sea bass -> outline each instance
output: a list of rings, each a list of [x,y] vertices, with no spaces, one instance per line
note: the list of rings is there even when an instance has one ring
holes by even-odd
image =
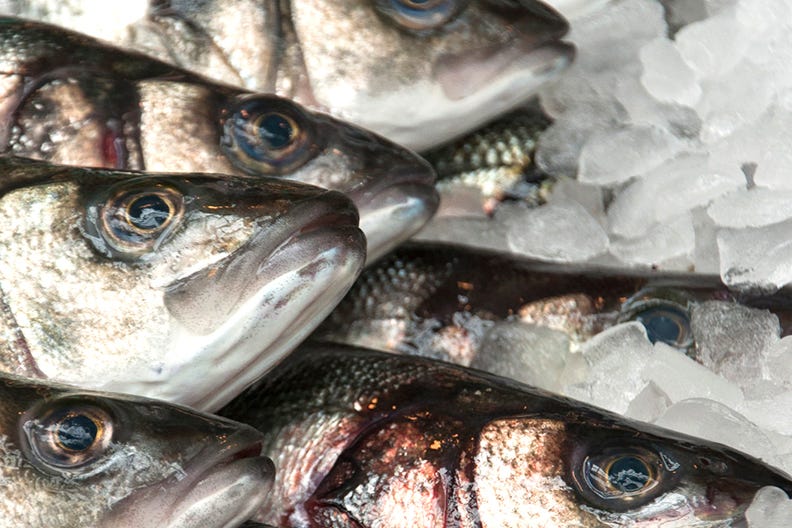
[[[736,526],[759,487],[770,485],[792,492],[792,480],[784,474],[727,447],[627,419],[590,406],[502,378],[440,362],[318,343],[299,350],[267,377],[224,409],[221,414],[254,425],[265,434],[264,452],[272,457],[277,469],[274,487],[255,520],[281,527],[384,528],[388,527],[577,528],[611,527],[698,528]]]
[[[562,16],[537,0],[289,0],[151,0],[147,15],[110,34],[103,24],[113,13],[100,13],[96,5],[85,6],[85,0],[14,0],[7,2],[6,13],[34,17],[96,33],[123,46],[133,48],[223,82],[262,92],[275,92],[377,132],[401,144],[421,150],[458,136],[521,104],[535,94],[539,86],[565,68],[572,60],[575,48],[560,41],[569,28]]]
[[[256,179],[200,174],[160,174],[63,167],[26,159],[0,158],[0,213],[6,220],[0,233],[0,369],[30,377],[44,378],[81,386],[161,398],[206,410],[218,409],[277,362],[317,326],[348,289],[364,263],[365,245],[353,204],[341,193],[293,182],[263,178]]]
[[[348,193],[360,211],[361,227],[367,236],[369,257],[373,260],[420,228],[434,213],[438,201],[432,168],[417,155],[369,132],[272,95],[252,94],[217,84],[143,56],[110,47],[88,37],[43,24],[3,18],[0,27],[0,152],[72,165],[168,172],[208,172],[253,177],[276,177],[300,181]]]
[[[558,266],[456,246],[415,245],[401,248],[364,272],[344,299],[315,333],[315,338],[387,351],[431,357],[482,369],[536,384],[543,364],[535,349],[522,344],[530,341],[557,344],[560,349],[575,350],[590,337],[621,322],[639,321],[652,342],[662,341],[699,360],[699,352],[724,347],[697,335],[699,326],[711,326],[713,314],[700,308],[709,304],[746,311],[769,309],[779,320],[783,336],[792,333],[792,295],[784,290],[773,296],[758,297],[730,292],[717,277],[659,274],[644,274],[575,268],[560,270]],[[563,363],[565,355],[556,353],[552,361]]]
[[[260,507],[272,484],[274,470],[271,460],[261,455],[262,435],[251,427],[153,400],[105,393],[88,392],[0,373],[0,528],[225,528],[239,525]]]

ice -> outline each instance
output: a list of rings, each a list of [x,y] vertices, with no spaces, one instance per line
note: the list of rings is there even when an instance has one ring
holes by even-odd
[[[677,103],[689,106],[694,106],[701,96],[701,89],[692,70],[682,59],[677,49],[672,42],[664,38],[660,38],[650,42],[641,49],[640,58],[644,69],[641,78],[641,83],[651,95],[660,101]]]
[[[778,488],[772,487],[765,487],[758,491],[745,514],[749,528],[789,528],[792,517],[792,502],[784,491]]]
[[[599,222],[581,205],[572,201],[560,201],[536,208],[524,210],[521,216],[512,219],[507,235],[507,241],[512,251],[540,259],[561,262],[590,259],[607,251],[608,237]]]
[[[480,346],[480,351],[476,356],[470,366],[510,378],[551,391],[559,391],[559,379],[564,369],[570,347],[569,336],[564,332],[541,326],[514,321],[497,323],[485,333]]]
[[[685,142],[664,129],[649,125],[628,125],[612,132],[595,132],[582,147],[580,155],[578,179],[583,182],[605,185],[620,183],[626,181],[632,177],[648,172],[673,157],[685,148]]]
[[[695,304],[691,309],[691,328],[696,338],[696,356],[699,362],[711,370],[740,385],[747,394],[752,386],[763,378],[763,366],[767,363],[772,346],[779,341],[781,331],[778,317],[767,310],[751,308],[735,302],[715,301],[707,301]]]
[[[707,209],[707,214],[719,226],[732,228],[759,227],[783,221],[792,218],[792,190],[775,190],[759,187],[749,189],[739,190],[721,197],[713,201]]]
[[[666,7],[666,16],[669,26],[675,30],[691,23],[707,18],[708,14],[706,4],[706,0],[662,0],[662,4]]]
[[[628,417],[639,421],[652,422],[662,415],[668,408],[671,405],[671,401],[665,393],[653,382],[649,382],[637,396],[631,401],[625,414]]]
[[[628,114],[628,121],[634,124],[641,124],[657,126],[665,129],[676,136],[684,138],[697,138],[701,127],[701,120],[693,108],[677,104],[659,101],[650,95],[637,76],[625,76],[616,83],[616,97]]]
[[[699,79],[720,75],[732,69],[744,56],[750,44],[744,28],[737,22],[733,10],[729,9],[705,20],[691,24],[681,29],[675,36],[676,45],[682,58],[691,68]]]
[[[775,189],[792,189],[792,151],[789,147],[792,142],[792,112],[781,108],[773,108],[757,126],[763,131],[762,138],[766,138],[760,145],[760,151],[754,176],[755,184]]]
[[[545,131],[539,139],[535,156],[535,161],[538,167],[545,173],[559,177],[564,176],[575,176],[578,171],[578,161],[582,147],[595,130],[603,129],[602,125],[598,126],[582,127],[578,122],[562,117],[555,122]],[[603,130],[611,130],[606,126]]]
[[[705,274],[718,275],[720,270],[718,250],[716,239],[716,226],[703,207],[699,207],[692,210],[692,215],[695,238],[694,256],[693,259],[695,272]]]
[[[658,341],[655,345],[650,359],[643,368],[640,375],[646,381],[653,381],[666,394],[673,403],[690,398],[705,398],[717,401],[732,408],[734,408],[743,401],[743,394],[739,387],[719,376],[682,353],[678,350]]]
[[[618,413],[625,413],[631,402],[643,389],[645,383],[639,374],[650,359],[653,348],[647,337],[643,324],[632,322],[614,326],[593,337],[584,344],[581,353],[589,368],[585,382],[566,386],[563,391],[571,397],[583,400]]]
[[[746,400],[739,406],[735,408],[759,426],[767,430],[775,432],[786,436],[792,435],[792,392],[783,392],[774,396],[758,399],[750,399]]]
[[[685,153],[661,165],[641,179],[627,186],[615,197],[608,210],[608,230],[615,235],[627,238],[635,238],[645,233],[658,222],[667,222],[700,205],[706,205],[712,200],[728,192],[745,186],[745,178],[741,171],[735,170],[730,173],[710,169],[707,154],[689,154]]]
[[[573,201],[584,207],[592,217],[603,220],[605,217],[603,196],[602,189],[597,186],[587,185],[579,182],[570,178],[560,178],[554,185],[551,193],[547,199],[548,203],[554,203],[568,201]]]
[[[780,389],[792,389],[792,336],[785,336],[771,347],[767,354],[770,359],[767,362],[767,379]]]
[[[773,447],[767,436],[752,422],[729,407],[715,401],[703,398],[693,398],[680,401],[669,407],[663,415],[655,421],[656,425],[715,442],[724,444],[757,457],[766,457],[773,452]]]
[[[787,0],[740,0],[736,7],[735,18],[742,26],[757,34],[764,34],[778,29],[780,25],[779,22],[787,22],[792,19],[792,7]]]
[[[695,234],[693,226],[692,217],[689,213],[683,213],[676,218],[669,220],[664,223],[656,224],[645,234],[633,239],[616,239],[610,243],[610,253],[620,261],[629,265],[639,265],[663,267],[663,263],[672,259],[684,259],[691,265],[695,246]]]
[[[792,268],[789,264],[792,260],[792,240],[789,235],[792,231],[792,219],[779,223],[757,228],[731,229],[723,229],[718,232],[717,237],[721,267],[720,274],[725,284],[736,289],[769,292],[775,291],[792,281]]]

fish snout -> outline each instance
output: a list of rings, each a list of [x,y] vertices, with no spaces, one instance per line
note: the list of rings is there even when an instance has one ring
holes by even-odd
[[[519,7],[515,11],[510,19],[513,24],[513,28],[523,36],[530,36],[537,45],[549,43],[560,39],[567,34],[570,28],[568,21],[559,13],[544,3],[532,0],[518,0]]]

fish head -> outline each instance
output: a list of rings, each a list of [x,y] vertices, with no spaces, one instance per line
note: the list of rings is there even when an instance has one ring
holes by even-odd
[[[0,197],[0,209],[11,221],[1,233],[3,262],[0,283],[16,340],[3,355],[3,369],[88,387],[152,396],[205,409],[217,408],[279,361],[327,315],[354,281],[365,259],[365,240],[358,227],[355,206],[341,193],[288,181],[193,174],[149,174],[59,167],[25,160],[0,158],[9,180],[28,177]]]
[[[4,374],[0,376],[0,449],[3,455],[0,461],[3,491],[0,501],[0,524],[7,526],[70,528],[75,526],[157,528],[220,528],[245,519],[260,506],[272,483],[274,472],[272,462],[261,454],[263,436],[251,427],[157,401],[129,396],[87,392]]]
[[[460,135],[523,103],[536,93],[539,86],[570,63],[574,53],[574,47],[559,41],[568,29],[567,22],[557,13],[536,0],[344,0],[293,1],[291,13],[310,85],[310,98],[295,96],[299,101],[325,108],[328,112],[375,131],[399,143],[418,150],[426,149]]]
[[[266,94],[254,95],[174,69],[160,62],[124,52],[50,26],[16,21],[0,27],[0,48],[13,46],[13,36],[24,35],[34,42],[50,46],[43,51],[32,52],[15,66],[20,74],[0,75],[0,87],[7,95],[0,106],[0,140],[6,153],[68,165],[167,172],[206,172],[243,176],[280,178],[304,182],[349,194],[360,211],[361,226],[368,239],[369,258],[373,260],[416,232],[435,212],[439,199],[434,187],[434,171],[428,163],[411,151],[350,124],[307,109],[290,100]],[[51,65],[53,55],[63,58],[63,65]]]
[[[605,417],[572,411],[556,417],[550,415],[514,417],[495,420],[485,425],[479,437],[473,470],[478,510],[483,526],[520,527],[558,526],[595,527],[722,527],[744,519],[744,513],[758,490],[764,486],[776,486],[792,492],[792,482],[788,476],[734,450],[657,428],[658,435],[631,427]]]
[[[268,175],[287,178],[341,191],[347,194],[359,209],[361,230],[366,234],[368,262],[373,261],[420,229],[433,216],[440,200],[434,186],[435,174],[430,165],[416,154],[370,132],[327,115],[311,111],[289,100],[269,95],[255,95],[236,100],[221,112],[223,122],[222,149],[235,168],[250,175]]]

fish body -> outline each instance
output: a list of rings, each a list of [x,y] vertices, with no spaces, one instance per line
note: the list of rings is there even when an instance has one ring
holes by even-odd
[[[763,486],[778,486],[790,493],[792,483],[787,475],[726,447],[627,419],[499,377],[439,362],[326,344],[313,344],[298,351],[270,375],[223,410],[221,414],[252,424],[266,434],[264,453],[270,453],[277,468],[275,485],[256,521],[280,527],[481,527],[485,528],[706,527],[737,526],[756,491]]]
[[[569,28],[563,17],[537,0],[438,0],[430,3],[405,0],[201,0],[157,0],[150,2],[147,14],[110,34],[103,30],[101,36],[214,79],[261,92],[274,92],[362,126],[408,147],[423,150],[465,133],[530,99],[541,84],[565,68],[573,60],[574,48],[560,40]],[[19,0],[8,2],[6,12],[80,27],[83,31],[95,31],[103,25],[88,21],[92,15],[101,20],[108,19],[81,0],[66,2],[72,10],[50,0]]]
[[[255,94],[213,82],[145,56],[108,46],[92,38],[52,26],[5,17],[0,22],[0,61],[4,67],[0,79],[0,153],[45,160],[59,164],[166,172],[198,172],[227,174],[251,178],[268,177],[289,179],[344,192],[350,196],[360,211],[361,227],[367,236],[369,259],[376,258],[420,228],[434,213],[438,201],[432,168],[414,153],[360,128],[306,108],[290,100],[268,94]]]
[[[792,331],[792,300],[786,291],[775,296],[755,297],[729,292],[717,277],[658,274],[633,274],[603,270],[558,267],[524,259],[456,246],[414,245],[401,248],[364,271],[348,294],[315,333],[315,338],[387,351],[436,358],[536,383],[533,374],[541,363],[535,353],[525,349],[520,341],[528,338],[561,341],[564,348],[572,352],[593,335],[622,322],[637,321],[643,324],[650,340],[664,342],[694,357],[703,343],[697,337],[693,315],[697,306],[710,301],[747,309],[768,309],[779,318],[783,336]],[[563,362],[561,353],[556,359]]]
[[[203,409],[217,409],[281,359],[324,318],[350,286],[364,263],[365,243],[352,202],[340,193],[290,181],[200,174],[158,174],[56,166],[32,160],[0,157],[0,212],[8,220],[0,231],[0,370],[92,388],[157,397]]]
[[[250,427],[155,400],[85,391],[0,373],[0,528],[222,528],[239,524],[249,517],[261,504],[272,483],[274,471],[271,460],[261,455],[262,435]]]

